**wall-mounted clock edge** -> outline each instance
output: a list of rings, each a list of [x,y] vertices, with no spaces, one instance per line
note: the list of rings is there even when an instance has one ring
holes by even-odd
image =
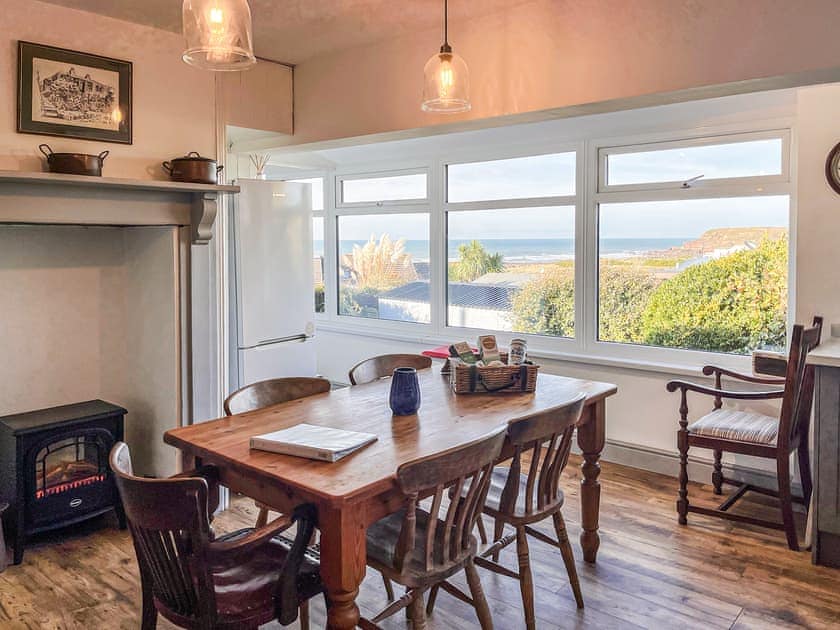
[[[826,178],[829,184],[834,191],[840,194],[840,143],[837,143],[829,153],[826,162],[825,170]]]

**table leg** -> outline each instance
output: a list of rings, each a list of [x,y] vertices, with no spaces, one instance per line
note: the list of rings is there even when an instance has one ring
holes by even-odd
[[[366,570],[366,550],[365,529],[357,512],[358,508],[351,506],[346,506],[340,510],[323,507],[319,508],[319,528],[321,532],[321,576],[326,588],[329,605],[328,611],[327,628],[331,630],[348,630],[356,627],[359,622],[359,609],[355,601]]]
[[[577,441],[583,455],[580,499],[581,503],[581,523],[582,529],[580,540],[585,561],[595,563],[600,541],[598,532],[599,522],[600,494],[600,484],[598,480],[600,473],[599,459],[605,443],[605,401],[601,400],[591,405],[587,405],[584,410],[584,416],[577,430]]]

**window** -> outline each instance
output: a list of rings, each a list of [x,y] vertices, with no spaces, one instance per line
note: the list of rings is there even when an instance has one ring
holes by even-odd
[[[531,156],[482,162],[455,164],[447,165],[447,199],[450,203],[525,198],[563,196],[575,194],[575,151],[555,154]]]
[[[313,216],[313,269],[315,301],[315,313],[325,313],[324,257],[325,252],[324,245],[325,237],[323,216]]]
[[[339,315],[420,323],[431,322],[429,217],[429,213],[403,214],[382,214],[343,215],[338,217]]]
[[[325,313],[324,250],[325,233],[324,228],[324,177],[315,177],[310,178],[287,180],[291,182],[311,184],[312,188],[313,234],[313,267],[314,289],[314,307],[316,313]]]
[[[469,163],[453,163],[446,166],[447,278],[447,326],[574,338],[575,312],[575,227],[576,151]]]
[[[773,137],[754,139],[740,139],[736,136],[728,139],[717,138],[606,149],[601,149],[601,190],[619,187],[633,188],[671,187],[675,185],[689,187],[719,180],[735,180],[753,177],[767,180],[780,178],[786,169],[787,133]]]
[[[574,337],[575,304],[574,299],[574,265],[575,251],[573,206],[546,207],[468,211],[449,211],[448,219],[447,267],[448,271],[447,318],[449,326],[505,331],[524,332],[565,337]]]
[[[399,174],[373,177],[339,178],[340,201],[339,205],[382,204],[389,202],[399,202],[424,200],[428,199],[428,190],[427,173]]]
[[[327,318],[347,331],[438,341],[474,341],[478,335],[494,331],[503,347],[514,337],[526,337],[530,351],[612,361],[618,360],[694,366],[707,360],[701,352],[732,355],[713,359],[723,365],[743,370],[743,356],[758,348],[784,349],[788,324],[789,227],[792,202],[790,129],[764,128],[752,123],[733,133],[710,132],[704,137],[682,138],[674,131],[605,142],[592,139],[552,147],[545,142],[530,155],[495,152],[489,146],[476,162],[451,151],[451,139],[433,154],[429,137],[393,171],[347,173],[335,176],[336,194],[329,196],[325,222],[314,221],[316,253],[327,254]],[[597,128],[590,120],[582,128]]]
[[[788,255],[789,195],[755,185],[755,177],[784,176],[783,137],[756,141],[725,143],[705,146],[630,152],[614,155],[608,153],[606,181],[611,184],[676,181],[692,173],[727,179],[726,197],[719,194],[713,186],[706,192],[677,186],[670,192],[655,190],[647,194],[617,192],[600,195],[598,207],[598,340],[647,346],[742,354],[761,348],[783,350],[786,344],[788,281]]]

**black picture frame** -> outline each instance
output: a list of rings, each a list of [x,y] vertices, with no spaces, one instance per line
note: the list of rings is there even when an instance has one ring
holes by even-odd
[[[132,126],[132,62],[24,41],[18,41],[17,132],[127,144],[133,143]],[[37,93],[32,89],[37,86]]]

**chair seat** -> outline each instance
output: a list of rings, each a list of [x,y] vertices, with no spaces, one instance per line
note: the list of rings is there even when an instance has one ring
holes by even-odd
[[[564,493],[558,488],[556,499],[542,508],[537,509],[535,500],[534,509],[529,512],[526,508],[527,475],[521,473],[519,481],[519,490],[515,507],[512,514],[500,513],[499,508],[502,493],[508,478],[509,471],[508,467],[497,467],[492,471],[491,481],[483,512],[494,517],[499,517],[510,522],[528,523],[541,520],[549,513],[558,510],[564,504]]]
[[[405,557],[402,572],[395,567],[395,553],[406,510],[404,508],[370,525],[367,531],[367,553],[368,563],[389,578],[408,587],[412,587],[432,581],[445,579],[459,570],[466,559],[474,555],[477,547],[477,542],[474,536],[470,536],[471,540],[468,549],[463,551],[451,562],[440,564],[444,542],[445,522],[438,519],[435,533],[432,570],[427,570],[425,562],[426,548],[426,540],[430,519],[429,513],[421,509],[416,510],[416,542],[412,551]]]
[[[709,413],[688,426],[688,434],[763,445],[775,445],[778,437],[779,423],[778,419],[758,413],[724,408]]]
[[[216,599],[220,623],[234,624],[253,619],[273,619],[273,593],[278,581],[283,564],[293,544],[293,540],[281,535],[272,539],[251,556],[246,562],[226,570],[213,572]],[[319,572],[319,555],[317,549],[309,548],[304,558],[298,583],[298,589],[302,601],[321,592],[322,588]],[[216,541],[232,541],[251,533],[254,528],[247,528],[219,537]]]

